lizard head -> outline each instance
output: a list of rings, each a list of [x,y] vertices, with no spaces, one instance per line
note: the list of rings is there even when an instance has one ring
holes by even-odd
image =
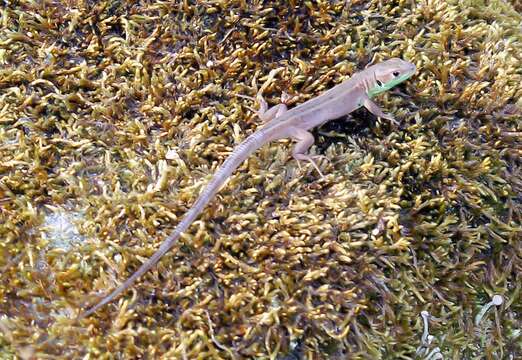
[[[371,75],[370,84],[367,93],[369,97],[372,97],[383,92],[388,90],[411,77],[416,71],[416,67],[413,63],[397,58],[393,58],[371,66],[367,70]]]

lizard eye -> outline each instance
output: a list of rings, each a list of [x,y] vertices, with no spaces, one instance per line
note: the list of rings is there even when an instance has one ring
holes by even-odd
[[[379,87],[383,86],[383,83],[379,80],[377,78],[376,82]]]
[[[392,73],[394,77],[398,77],[400,74],[400,72],[399,71],[395,71]]]

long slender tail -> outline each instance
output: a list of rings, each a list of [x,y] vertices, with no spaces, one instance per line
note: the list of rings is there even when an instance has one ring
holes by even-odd
[[[120,294],[127,289],[141,276],[157,264],[161,257],[172,248],[182,233],[187,229],[203,210],[238,166],[260,147],[267,142],[264,138],[264,131],[260,129],[243,141],[225,161],[222,165],[216,172],[205,188],[201,193],[193,205],[187,212],[182,220],[175,229],[164,241],[153,255],[144,263],[126,280],[94,306],[82,314],[78,318],[80,319],[88,316],[95,312],[106,304],[110,302]]]

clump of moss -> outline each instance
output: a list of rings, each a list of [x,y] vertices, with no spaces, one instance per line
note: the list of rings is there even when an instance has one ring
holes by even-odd
[[[521,197],[522,192],[520,126],[522,91],[520,9],[504,1],[273,1],[268,4],[229,0],[225,1],[128,3],[122,2],[8,2],[0,11],[0,255],[0,352],[3,357],[40,358],[48,357],[195,358],[414,358],[420,354],[439,353],[448,358],[499,358],[520,356]],[[79,312],[122,281],[148,257],[174,227],[220,163],[241,140],[259,126],[249,99],[273,68],[283,68],[264,92],[273,104],[284,90],[296,105],[320,93],[369,64],[397,55],[415,62],[420,72],[408,83],[376,100],[403,123],[397,129],[362,110],[317,129],[315,151],[329,158],[320,164],[327,178],[321,180],[310,166],[299,167],[292,159],[288,140],[267,145],[246,161],[176,247],[122,298],[79,323],[73,320]],[[496,293],[503,296],[504,303],[475,324],[474,318]],[[430,313],[430,341],[423,339],[422,311]],[[55,217],[67,219],[67,227],[53,227]]]

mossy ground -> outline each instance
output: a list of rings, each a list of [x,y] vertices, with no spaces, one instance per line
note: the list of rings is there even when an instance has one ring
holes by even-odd
[[[521,357],[522,181],[521,165],[522,45],[520,3],[503,1],[141,1],[63,1],[3,1],[0,17],[0,358],[108,358],[413,359],[438,349],[445,359],[513,359]],[[420,72],[403,86],[375,100],[403,123],[399,129],[378,121],[364,109],[315,131],[317,146],[311,150],[329,157],[320,164],[327,178],[321,180],[310,165],[300,168],[291,158],[289,140],[267,145],[245,162],[183,239],[160,263],[121,298],[80,323],[71,319],[138,268],[175,226],[219,164],[244,137],[259,126],[249,99],[272,68],[284,68],[264,94],[275,104],[283,90],[294,96],[294,105],[312,97],[375,61],[397,56],[415,62]],[[473,318],[495,293],[506,300],[476,325]],[[417,353],[423,332],[422,311],[429,311],[432,341]]]

